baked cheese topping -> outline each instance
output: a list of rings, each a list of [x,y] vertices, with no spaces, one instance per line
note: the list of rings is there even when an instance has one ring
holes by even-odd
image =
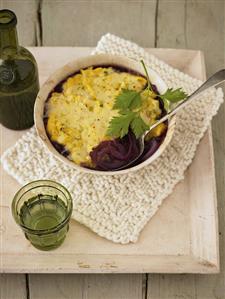
[[[98,67],[96,68],[88,68],[75,75],[68,78],[62,85],[62,92],[53,92],[47,102],[45,109],[47,113],[47,123],[46,128],[51,140],[60,144],[69,152],[68,158],[78,164],[83,164],[91,166],[90,152],[102,141],[112,139],[106,135],[107,128],[111,119],[118,114],[117,110],[112,109],[117,95],[124,89],[139,91],[143,90],[147,84],[147,80],[141,76],[135,75],[128,72],[118,70],[112,67]],[[146,90],[141,94],[143,105],[141,111],[141,116],[147,124],[152,124],[161,113],[158,100],[155,99],[156,95],[150,91]]]

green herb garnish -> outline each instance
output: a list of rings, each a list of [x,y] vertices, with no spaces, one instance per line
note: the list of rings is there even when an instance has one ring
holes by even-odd
[[[129,128],[131,124],[134,119],[136,114],[133,112],[129,111],[116,117],[115,118],[114,116],[110,122],[107,133],[110,137],[111,136],[118,138],[118,137],[122,138],[126,135],[128,134]]]
[[[147,89],[151,91],[153,91],[153,90],[150,80],[147,69],[143,60],[141,59],[140,61],[144,69],[146,76],[147,80],[147,84],[148,84],[146,88]]]
[[[107,135],[112,136],[116,138],[122,138],[128,134],[129,128],[130,128],[138,139],[143,133],[149,129],[149,125],[146,124],[140,115],[140,110],[142,103],[141,93],[146,90],[153,91],[153,90],[145,64],[143,60],[141,60],[146,76],[148,85],[145,89],[139,92],[132,90],[123,89],[120,94],[116,97],[113,109],[119,109],[119,115],[111,119],[107,132]],[[170,88],[163,94],[158,96],[163,100],[165,109],[168,111],[171,103],[176,103],[186,98],[187,94],[180,88],[174,90]]]
[[[170,88],[163,94],[158,96],[163,100],[167,100],[172,103],[176,103],[186,98],[187,96],[187,94],[180,88],[179,88],[175,90],[174,90],[171,88]]]
[[[164,94],[160,95],[158,95],[163,101],[164,107],[167,112],[170,110],[170,104],[172,103],[176,103],[186,98],[187,96],[187,94],[180,88],[174,90],[171,88],[169,88]]]
[[[149,127],[143,120],[140,116],[141,115],[136,115],[133,119],[131,123],[131,128],[136,137],[136,138],[140,137],[143,133],[149,129]]]
[[[118,137],[122,138],[128,134],[129,128],[131,128],[136,137],[139,138],[149,127],[142,119],[140,115],[140,108],[142,105],[142,100],[139,92],[128,90],[122,90],[122,92],[116,97],[115,102],[113,109],[118,109],[120,113],[119,116],[113,117],[110,122],[107,132],[107,135],[112,136],[118,138]]]
[[[132,90],[123,89],[121,93],[117,96],[115,100],[116,100],[114,104],[113,109],[117,109],[121,112],[128,110],[132,110],[141,107],[142,104],[141,99],[140,93],[137,92]]]

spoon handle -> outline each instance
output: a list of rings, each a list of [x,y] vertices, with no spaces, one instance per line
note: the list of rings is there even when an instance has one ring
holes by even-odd
[[[218,71],[207,80],[196,90],[189,96],[183,101],[179,104],[172,110],[170,111],[164,116],[152,125],[148,131],[143,135],[145,135],[151,130],[161,123],[168,119],[175,114],[180,110],[183,108],[193,100],[197,95],[211,87],[213,87],[225,81],[225,69],[221,69],[223,70]]]

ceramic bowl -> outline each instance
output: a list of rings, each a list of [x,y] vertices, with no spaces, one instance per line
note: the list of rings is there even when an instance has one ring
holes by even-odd
[[[53,73],[49,78],[42,86],[37,96],[34,111],[35,124],[37,132],[43,143],[54,156],[69,166],[79,171],[88,173],[97,174],[111,175],[126,174],[140,169],[151,163],[161,155],[168,145],[174,132],[175,122],[175,117],[171,118],[168,123],[168,128],[166,136],[157,151],[150,157],[138,165],[123,170],[115,171],[102,171],[89,169],[76,164],[65,157],[57,151],[50,141],[46,132],[43,117],[45,103],[49,95],[55,87],[57,85],[71,75],[82,69],[92,66],[96,66],[113,65],[127,68],[145,76],[143,68],[140,62],[126,57],[106,54],[100,54],[98,55],[92,55],[80,58],[73,61],[62,67]],[[165,83],[156,72],[149,68],[148,71],[151,82],[157,86],[159,93],[163,93],[168,89]]]

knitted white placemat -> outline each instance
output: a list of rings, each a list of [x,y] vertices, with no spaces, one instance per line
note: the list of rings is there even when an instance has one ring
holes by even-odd
[[[103,176],[81,173],[65,165],[49,153],[37,137],[34,127],[30,130],[12,147],[5,152],[1,159],[5,170],[22,184],[38,179],[51,179],[59,182],[66,186],[72,195],[74,204],[73,218],[88,227],[99,235],[115,242],[125,243],[136,242],[140,232],[148,221],[155,213],[161,204],[163,199],[171,193],[175,185],[183,179],[185,170],[192,161],[198,144],[223,100],[223,94],[221,89],[211,89],[194,102],[177,116],[177,122],[174,135],[170,144],[161,156],[149,166],[128,175]],[[123,55],[139,60],[143,58],[146,64],[159,74],[169,87],[177,88],[181,87],[189,94],[199,86],[201,82],[173,68],[151,55],[135,44],[110,34],[106,34],[100,40],[94,53],[107,53]]]

